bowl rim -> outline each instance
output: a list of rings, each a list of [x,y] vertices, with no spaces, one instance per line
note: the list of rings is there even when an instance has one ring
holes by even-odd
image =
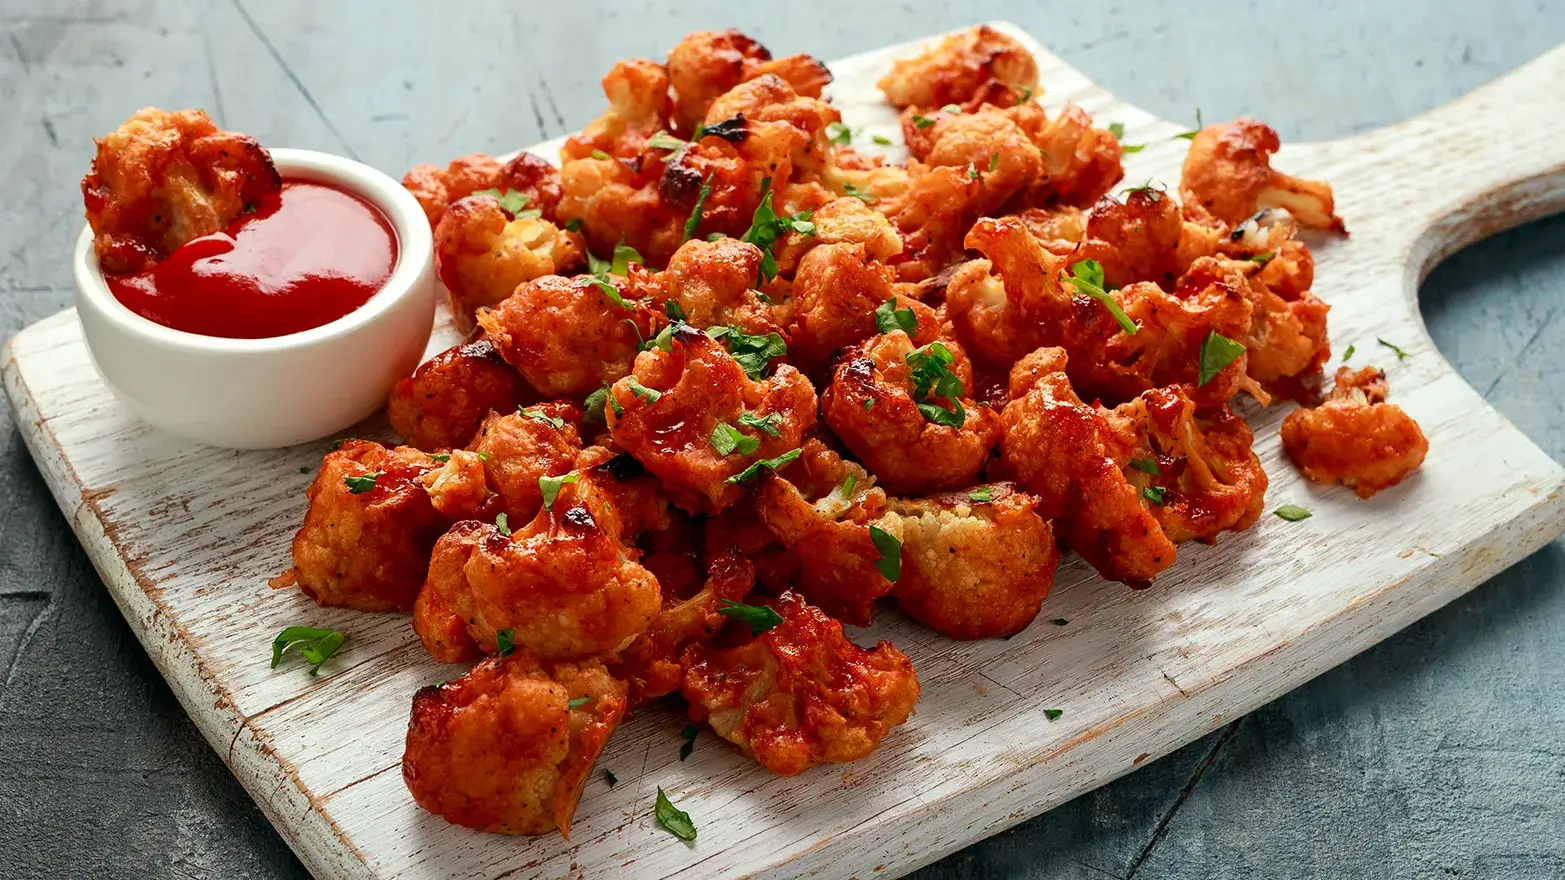
[[[433,241],[426,215],[417,200],[401,184],[379,170],[355,160],[333,154],[304,149],[276,148],[268,150],[283,178],[330,183],[365,199],[387,218],[397,238],[397,260],[392,272],[380,289],[354,311],[321,326],[282,336],[258,338],[232,338],[211,336],[170,328],[137,314],[115,298],[106,283],[93,246],[93,232],[89,224],[82,229],[72,267],[78,294],[96,313],[124,333],[163,347],[187,352],[250,354],[292,351],[340,339],[390,314],[406,297],[424,294],[422,282],[433,263]]]

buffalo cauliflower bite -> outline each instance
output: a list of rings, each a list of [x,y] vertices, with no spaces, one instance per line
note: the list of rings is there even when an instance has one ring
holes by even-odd
[[[1005,482],[917,499],[891,499],[890,510],[901,517],[903,570],[892,594],[901,609],[912,618],[948,636],[961,639],[1007,637],[1023,631],[1034,618],[1051,587],[1059,556],[1050,525],[1033,510],[1038,501]]]
[[[149,268],[192,239],[224,230],[231,222],[265,198],[280,193],[282,182],[269,154],[252,136],[221,130],[199,110],[169,112],[147,106],[97,142],[97,152],[90,171],[81,184],[88,223],[93,230],[95,251],[103,271],[113,273],[139,272]]]
[[[718,340],[686,324],[676,323],[666,335],[666,351],[661,340],[637,358],[633,374],[615,383],[609,391],[607,425],[616,445],[628,452],[661,481],[673,503],[691,514],[714,514],[740,498],[745,490],[736,480],[749,467],[797,448],[805,430],[816,422],[816,398],[809,380],[788,364],[779,365],[771,377],[753,380]]]
[[[480,312],[476,319],[496,348],[545,398],[580,397],[628,374],[641,342],[656,333],[654,313],[643,303],[623,297],[615,284],[588,276],[571,278],[549,275],[525,283],[494,309]]]
[[[825,172],[833,154],[828,127],[841,121],[841,112],[825,100],[799,93],[790,83],[775,75],[763,75],[737,86],[714,101],[707,113],[705,123],[708,128],[703,143],[720,127],[732,127],[736,121],[742,120],[742,130],[732,144],[752,159],[771,159],[772,146],[759,153],[751,152],[750,140],[769,140],[765,133],[784,125],[793,132],[787,167],[780,165],[770,174],[777,181],[800,180]]]
[[[1280,432],[1286,453],[1311,481],[1341,484],[1353,489],[1360,498],[1368,498],[1382,490],[1396,485],[1420,467],[1428,450],[1428,442],[1416,421],[1397,405],[1384,402],[1388,389],[1384,372],[1370,365],[1355,371],[1341,366],[1334,376],[1334,385],[1327,399],[1318,407],[1297,409],[1285,419]]]
[[[875,310],[893,297],[894,270],[874,258],[865,244],[821,244],[806,252],[800,261],[792,283],[794,320],[786,333],[789,360],[809,375],[822,376],[834,354],[844,347],[868,338],[876,332]]]
[[[488,832],[539,835],[557,829],[566,837],[585,782],[627,707],[625,683],[613,679],[599,662],[543,664],[529,652],[520,650],[510,656],[487,659],[459,678],[420,689],[414,697],[402,764],[403,779],[419,806],[455,824]]]
[[[1062,329],[1071,323],[1077,311],[1103,310],[1103,305],[1091,300],[1076,302],[1059,279],[1067,261],[1044,250],[1020,218],[981,218],[966,235],[965,246],[982,252],[987,258],[968,261],[957,268],[948,281],[945,296],[945,313],[960,341],[973,355],[1003,368],[1045,344],[1058,344]]]
[[[431,654],[442,662],[456,662],[499,650],[502,630],[516,646],[525,646],[546,660],[574,660],[610,654],[623,649],[645,630],[659,610],[662,595],[656,578],[635,560],[639,554],[622,543],[621,523],[605,493],[587,474],[575,473],[550,481],[558,495],[530,522],[508,534],[485,522],[465,521],[454,526],[436,543],[414,613],[414,628]]]
[[[598,254],[610,254],[620,242],[634,248],[648,261],[661,266],[683,241],[683,227],[689,212],[665,202],[660,190],[665,167],[663,161],[644,156],[624,161],[612,157],[596,158],[590,157],[566,161],[562,168],[563,195],[558,211],[562,220],[579,222],[591,249]]]
[[[664,65],[645,59],[629,59],[618,62],[602,79],[601,85],[610,106],[577,133],[567,138],[561,149],[562,164],[587,158],[597,151],[618,159],[635,159],[643,152],[647,140],[660,130],[668,130],[673,110],[668,72]]]
[[[551,222],[556,220],[555,210],[562,194],[560,171],[544,158],[522,151],[505,163],[485,154],[470,154],[453,159],[445,170],[428,164],[414,166],[404,176],[402,185],[418,200],[426,215],[432,230],[436,229],[450,204],[482,190],[493,189],[503,193],[508,190],[525,197],[525,208],[539,211],[542,218]]]
[[[462,330],[471,330],[477,309],[494,306],[513,294],[520,284],[547,275],[565,274],[583,265],[585,257],[585,242],[580,234],[563,229],[538,216],[529,216],[525,210],[512,218],[492,195],[471,195],[448,206],[435,231],[435,256],[438,275],[448,292],[452,313]]]
[[[350,440],[326,455],[308,491],[306,519],[292,541],[293,567],[272,582],[276,588],[296,585],[320,605],[348,607],[366,611],[410,611],[437,539],[457,519],[479,515],[488,497],[481,460],[469,452],[456,452],[444,462],[409,446],[389,450],[372,441]]]
[[[1029,93],[1038,85],[1038,70],[1035,58],[1020,42],[988,25],[981,25],[950,35],[916,57],[894,61],[891,70],[876,83],[889,101],[898,108],[913,106],[931,108],[966,102],[992,81],[1022,88]]]
[[[992,409],[976,404],[967,393],[972,386],[970,366],[964,378],[949,348],[941,342],[916,349],[905,332],[900,329],[874,337],[840,357],[820,401],[821,418],[889,492],[917,494],[971,484],[999,439],[1000,421]]]
[[[553,402],[505,412],[490,412],[468,447],[482,459],[487,484],[499,497],[499,506],[512,522],[523,523],[533,519],[541,504],[540,477],[555,477],[571,472],[582,447],[579,431],[581,412],[575,405],[567,402]]]
[[[1345,232],[1343,221],[1335,215],[1331,187],[1325,183],[1292,177],[1270,168],[1270,156],[1281,147],[1277,133],[1259,120],[1243,117],[1232,122],[1205,126],[1192,140],[1182,168],[1180,190],[1186,215],[1194,219],[1214,219],[1234,227],[1263,208],[1285,208],[1306,227]]]
[[[681,246],[669,261],[667,269],[656,277],[659,288],[653,295],[654,307],[667,309],[666,302],[673,302],[686,321],[696,327],[733,326],[752,336],[778,332],[777,307],[764,301],[754,287],[763,257],[762,251],[753,244],[726,237],[710,242],[694,238]]]
[[[866,205],[862,200],[852,197],[841,197],[829,201],[813,212],[810,218],[813,230],[807,234],[789,230],[771,249],[781,275],[792,279],[803,256],[810,250],[820,245],[839,244],[863,245],[869,258],[878,262],[887,262],[902,250],[902,239],[885,216]]]
[[[785,593],[774,602],[783,622],[736,647],[720,648],[697,645],[687,651],[683,691],[692,721],[709,723],[714,731],[770,770],[784,776],[793,776],[821,763],[845,763],[868,756],[891,730],[907,720],[921,691],[910,659],[886,640],[867,650],[846,639],[840,624],[792,593]]]
[[[817,438],[808,439],[801,449],[800,458],[780,472],[762,473],[755,489],[755,509],[762,523],[793,558],[791,565],[766,571],[846,623],[865,626],[872,620],[874,600],[889,594],[894,587],[901,558],[895,542],[900,538],[901,521],[886,514],[886,495],[864,468],[841,457]]]
[[[713,102],[743,82],[773,73],[802,95],[819,98],[822,88],[833,79],[823,63],[803,54],[774,60],[766,47],[736,29],[721,31],[698,31],[688,35],[668,53],[667,73],[674,93],[674,120],[680,134],[691,134],[707,117]]]
[[[918,159],[931,166],[946,166],[958,168],[979,184],[978,191],[967,200],[966,210],[975,214],[988,213],[998,208],[1014,195],[1038,184],[1050,159],[1035,146],[1024,131],[1001,110],[986,108],[976,113],[949,114],[927,130],[931,147]]]
[[[1123,176],[1123,146],[1110,130],[1091,127],[1091,117],[1078,106],[1069,103],[1051,120],[1037,102],[1027,102],[1007,111],[1045,157],[1045,172],[1028,192],[1019,197],[1028,206],[1060,204],[1081,207],[1089,207],[1111,190]]]
[[[402,378],[393,387],[388,400],[388,413],[391,426],[410,446],[428,450],[459,448],[467,445],[490,410],[506,412],[534,399],[534,395],[515,368],[506,363],[492,343],[484,337],[474,341],[454,346],[420,365],[411,377]]]

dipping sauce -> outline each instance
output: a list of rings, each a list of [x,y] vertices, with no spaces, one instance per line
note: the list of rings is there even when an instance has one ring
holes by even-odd
[[[192,239],[150,270],[133,275],[104,275],[111,292],[122,304],[149,320],[177,330],[224,338],[262,338],[286,335],[325,325],[359,308],[385,284],[397,262],[397,241],[390,223],[375,207],[357,196],[327,184],[286,180],[279,193],[267,196],[252,211],[235,219],[225,231]]]

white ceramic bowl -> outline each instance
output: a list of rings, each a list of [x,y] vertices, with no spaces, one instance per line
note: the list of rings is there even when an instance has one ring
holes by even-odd
[[[275,149],[270,152],[284,179],[328,182],[364,198],[384,213],[397,235],[398,262],[383,288],[355,311],[326,325],[290,335],[258,339],[229,339],[177,331],[139,316],[114,298],[104,281],[95,255],[91,228],[83,230],[74,259],[75,302],[94,365],[109,387],[139,418],[174,435],[225,448],[267,448],[319,439],[344,430],[381,407],[392,384],[416,368],[431,333],[436,299],[431,232],[421,206],[397,181],[370,167],[346,158],[307,150]]]

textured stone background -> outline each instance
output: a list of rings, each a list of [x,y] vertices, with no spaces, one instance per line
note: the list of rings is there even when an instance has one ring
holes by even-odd
[[[271,144],[345,152],[397,175],[409,165],[475,150],[503,151],[577,128],[602,107],[596,81],[617,57],[661,54],[689,29],[738,25],[778,50],[832,58],[994,17],[1014,20],[1112,91],[1172,120],[1260,114],[1289,139],[1338,137],[1396,121],[1453,99],[1565,40],[1565,6],[1540,0],[1463,3],[1102,2],[965,4],[806,2],[779,4],[596,2],[389,3],[286,0],[0,0],[0,338],[63,307],[70,300],[67,252],[82,221],[77,183],[92,153],[91,141],[141,105],[198,106]],[[1558,541],[1456,603],[1320,679],[1137,773],[924,870],[919,880],[977,877],[1036,878],[1565,877],[1565,546]],[[23,447],[8,407],[0,410],[0,877],[301,878],[305,872],[186,718],[102,588]],[[1565,459],[1565,410],[1554,393],[1565,379],[1565,217],[1528,226],[1460,253],[1432,274],[1422,291],[1424,315],[1437,345],[1487,398],[1557,459]]]

